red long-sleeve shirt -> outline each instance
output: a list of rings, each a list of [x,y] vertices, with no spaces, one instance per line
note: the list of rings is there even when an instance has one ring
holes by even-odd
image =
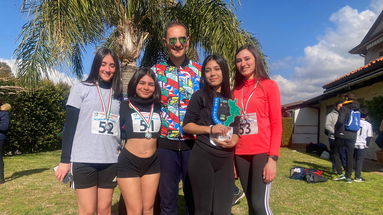
[[[236,155],[251,155],[265,153],[269,155],[275,155],[279,156],[279,151],[281,143],[282,131],[282,121],[279,89],[276,83],[271,80],[261,80],[255,89],[253,94],[248,103],[247,113],[256,113],[258,126],[258,133],[249,135],[241,135],[236,147],[235,152]],[[255,78],[250,80],[246,80],[242,85],[235,88],[234,92],[234,96],[237,100],[237,104],[241,109],[241,113],[243,113],[242,100],[244,105],[252,92],[256,83]],[[243,99],[242,96],[242,89],[243,91]]]

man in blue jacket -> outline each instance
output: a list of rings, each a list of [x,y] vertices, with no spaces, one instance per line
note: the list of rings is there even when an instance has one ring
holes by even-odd
[[[10,105],[8,104],[3,104],[0,100],[0,107],[1,105],[0,112],[0,184],[2,184],[5,182],[4,177],[4,170],[3,153],[4,155],[3,146],[6,138],[6,134],[7,132],[9,127],[9,123],[10,119],[8,111],[10,110]]]

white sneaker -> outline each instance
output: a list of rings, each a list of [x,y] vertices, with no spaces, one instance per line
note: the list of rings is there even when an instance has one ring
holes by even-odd
[[[354,181],[357,182],[364,182],[366,181],[362,178],[355,178]]]

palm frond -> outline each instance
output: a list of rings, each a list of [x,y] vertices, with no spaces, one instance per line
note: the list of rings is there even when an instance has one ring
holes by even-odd
[[[86,44],[102,40],[105,29],[105,24],[109,21],[107,16],[108,12],[104,10],[103,3],[111,3],[107,1],[84,1],[70,0],[54,1],[56,0],[41,1],[25,0],[23,4],[23,12],[29,14],[29,20],[23,27],[20,35],[21,41],[15,52],[16,57],[18,61],[19,74],[24,80],[27,85],[33,86],[41,77],[41,72],[47,74],[50,68],[57,66],[60,63],[66,64],[73,67],[75,72],[78,76],[82,74],[81,57],[81,50],[83,50]]]

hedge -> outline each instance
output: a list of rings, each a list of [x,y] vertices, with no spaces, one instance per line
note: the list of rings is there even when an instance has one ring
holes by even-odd
[[[45,81],[38,89],[28,92],[21,92],[8,97],[6,101],[12,105],[12,109],[10,113],[11,119],[7,142],[4,149],[5,153],[31,153],[59,149],[61,146],[61,142],[58,137],[63,127],[65,111],[65,102],[67,95],[69,86],[62,85],[56,86],[52,82]]]
[[[282,141],[281,146],[288,147],[286,146],[290,146],[292,139],[293,128],[294,126],[293,122],[293,118],[289,117],[283,117],[282,120],[282,126],[283,130],[282,137]]]
[[[368,118],[369,118],[373,126],[374,130],[378,131],[381,121],[383,118],[383,96],[377,96],[368,101],[365,102],[368,109],[369,114]]]

